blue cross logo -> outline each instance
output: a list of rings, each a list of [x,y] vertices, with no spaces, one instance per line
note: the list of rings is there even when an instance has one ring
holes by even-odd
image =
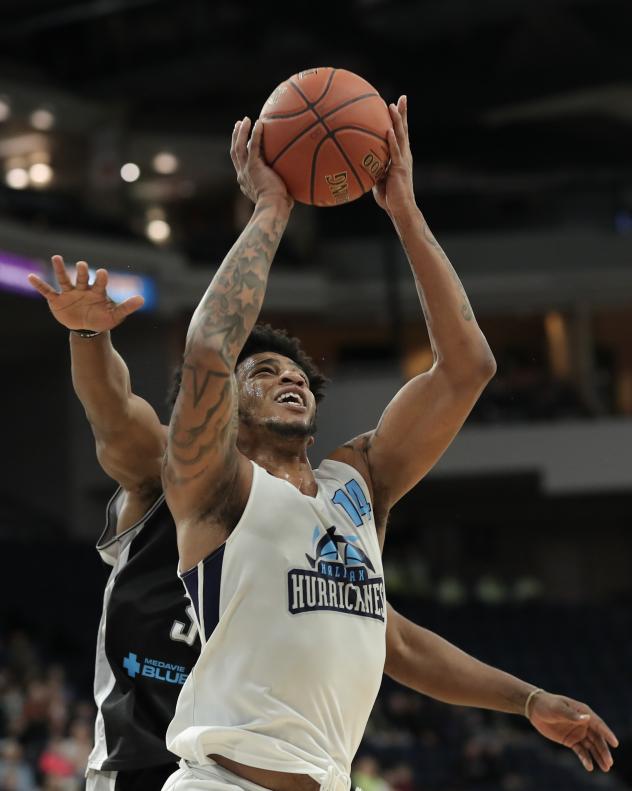
[[[127,657],[123,658],[123,666],[127,671],[129,676],[132,678],[141,671],[141,666],[137,659],[137,654],[130,652]]]

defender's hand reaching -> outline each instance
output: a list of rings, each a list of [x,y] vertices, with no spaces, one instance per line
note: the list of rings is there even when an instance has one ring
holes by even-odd
[[[415,199],[413,183],[413,160],[409,140],[407,114],[407,100],[406,96],[401,96],[396,105],[390,103],[389,107],[393,128],[388,130],[388,142],[391,161],[384,178],[373,187],[373,192],[376,202],[383,209],[394,219],[402,212],[415,207]]]
[[[291,209],[293,201],[283,181],[266,163],[263,157],[262,148],[263,125],[261,121],[257,120],[252,130],[252,134],[248,140],[251,124],[250,118],[246,117],[236,123],[232,135],[230,154],[237,176],[237,181],[243,193],[254,203],[263,198],[279,198],[286,202]]]
[[[89,284],[88,264],[84,261],[77,262],[75,284],[73,284],[61,256],[56,255],[51,258],[57,282],[62,291],[58,292],[34,273],[28,275],[29,283],[45,298],[54,317],[64,326],[71,330],[85,329],[97,332],[111,330],[122,322],[126,317],[144,305],[144,298],[139,295],[133,296],[119,304],[110,299],[106,291],[109,273],[104,269],[98,269],[93,283]]]

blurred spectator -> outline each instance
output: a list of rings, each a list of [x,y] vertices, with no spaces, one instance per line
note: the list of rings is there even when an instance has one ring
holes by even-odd
[[[380,775],[380,768],[378,763],[375,758],[369,755],[363,755],[355,761],[354,767],[352,771],[352,782],[354,786],[358,786],[364,791],[391,791],[391,787]]]
[[[61,663],[47,664],[41,660],[43,646],[37,646],[23,631],[15,631],[8,636],[2,656],[5,666],[0,668],[0,747],[0,791],[79,791],[84,788],[84,775],[93,740],[94,706],[88,699],[91,690],[84,690],[86,700],[76,700],[76,691],[68,684],[65,669]]]
[[[484,783],[488,783],[497,788],[502,776],[502,748],[500,742],[490,733],[483,731],[470,737],[463,746],[461,765],[462,778],[466,786]]]
[[[52,738],[39,758],[38,767],[44,779],[44,784],[46,788],[51,787],[65,791],[76,791],[79,787],[78,781],[75,777],[75,768],[73,764],[64,753],[61,740]]]
[[[52,738],[39,758],[39,768],[44,778],[46,788],[50,787],[66,791],[78,791],[82,785],[89,755],[92,748],[92,729],[84,720],[78,719],[71,724],[68,736],[64,738]]]
[[[24,759],[22,748],[18,742],[12,739],[7,739],[0,746],[0,791],[36,791],[36,785],[33,771]]]
[[[393,791],[415,791],[416,787],[414,779],[414,775],[412,767],[408,764],[404,763],[400,763],[395,766],[384,773],[385,780]]]

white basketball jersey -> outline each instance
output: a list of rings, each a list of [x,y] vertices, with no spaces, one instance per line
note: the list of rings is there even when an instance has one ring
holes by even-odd
[[[202,653],[183,687],[167,736],[167,748],[188,761],[209,764],[208,754],[216,753],[252,767],[311,775],[324,788],[348,791],[350,767],[380,686],[384,666],[386,605],[381,557],[367,486],[356,468],[327,459],[314,474],[319,487],[316,497],[305,496],[293,484],[271,475],[253,462],[253,485],[242,518],[223,546],[182,576],[198,620]]]

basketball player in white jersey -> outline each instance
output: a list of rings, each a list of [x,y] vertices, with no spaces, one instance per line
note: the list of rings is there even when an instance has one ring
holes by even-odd
[[[51,313],[69,331],[74,385],[89,418],[96,439],[99,458],[104,469],[120,486],[117,501],[123,504],[116,517],[116,538],[132,538],[123,551],[128,552],[150,529],[153,539],[134,553],[146,556],[141,570],[136,561],[121,568],[120,557],[114,569],[110,601],[118,599],[118,605],[107,620],[107,635],[113,650],[99,644],[97,651],[97,679],[100,665],[111,666],[110,676],[127,680],[125,688],[111,685],[112,693],[100,705],[103,733],[98,732],[86,787],[92,791],[127,791],[132,788],[155,791],[161,787],[160,775],[167,776],[171,757],[164,745],[164,733],[175,703],[170,687],[139,675],[132,677],[125,671],[126,649],[117,651],[114,644],[131,633],[142,642],[173,634],[173,613],[165,606],[167,590],[175,608],[180,606],[180,592],[170,588],[177,561],[176,544],[168,542],[168,534],[176,528],[160,522],[156,503],[160,498],[160,460],[165,449],[166,431],[153,408],[132,391],[127,365],[112,345],[110,332],[143,303],[136,296],[117,306],[106,293],[107,271],[98,269],[96,280],[89,284],[87,264],[79,262],[73,284],[60,256],[53,256],[53,266],[60,288],[59,292],[33,274],[30,279],[34,287],[47,299]],[[527,714],[537,730],[552,739],[573,747],[589,770],[593,760],[605,771],[613,764],[605,738],[614,746],[617,740],[600,718],[584,705],[563,697],[540,693],[523,705],[534,687],[470,657],[435,634],[410,622],[388,607],[385,672],[399,682],[436,699],[449,703]],[[247,346],[293,357],[300,368],[308,371],[314,388],[323,380],[293,340],[264,328],[251,334]],[[150,592],[146,574],[153,574],[153,588],[160,579],[156,596]],[[567,732],[581,723],[580,732],[567,739]],[[135,701],[119,714],[122,699]],[[136,600],[142,601],[142,619],[137,612]],[[137,525],[145,525],[141,533],[131,536]],[[320,554],[332,549],[327,539]],[[588,722],[580,721],[581,714],[589,714]],[[157,614],[148,621],[147,612]],[[147,747],[152,738],[157,745]]]
[[[89,284],[86,262],[78,263],[76,282],[72,283],[60,256],[52,259],[60,293],[33,275],[30,281],[47,300],[55,319],[70,330],[74,385],[92,424],[103,469],[121,485],[120,493],[125,507],[118,515],[116,528],[122,540],[138,525],[158,518],[153,512],[165,432],[154,410],[132,391],[126,364],[112,346],[110,332],[143,302],[137,297],[117,307],[106,295],[107,271],[100,270],[94,283]],[[475,660],[435,634],[415,625],[388,607],[386,671],[392,678],[435,699],[450,703],[527,714],[537,731],[574,749],[588,770],[593,768],[593,760],[605,771],[613,764],[606,741],[616,745],[615,736],[587,706],[564,697],[541,693],[529,698],[535,688],[503,672]],[[117,707],[102,707],[105,730],[106,757],[91,768],[87,786],[94,791],[137,788],[148,791],[161,787],[154,784],[163,767],[168,770],[169,755],[147,750],[147,739],[153,733],[158,737],[162,715],[156,720],[156,705],[165,710],[175,702],[166,687],[154,681],[155,689],[135,691],[136,675],[125,692],[126,699],[133,694],[137,699],[125,716],[130,720],[123,729]],[[125,619],[110,617],[107,622],[110,641],[121,641],[129,631],[144,638],[147,626],[130,620],[137,615],[133,595],[143,597],[142,610],[146,619],[150,593],[133,562],[115,577],[113,596],[126,597]],[[307,369],[316,384],[318,376],[292,340],[266,330],[251,334],[249,346],[255,341],[264,349],[295,357],[298,367]],[[171,563],[162,544],[154,543],[142,547],[146,563],[155,566],[155,574],[173,574],[177,560],[175,542]],[[102,651],[114,674],[125,677],[123,650],[109,657]],[[156,618],[149,627],[158,638],[162,632],[171,633],[172,615],[166,608],[162,627]],[[327,538],[321,548],[321,555],[334,554]],[[151,524],[151,534],[163,529],[162,525]],[[161,586],[165,593],[170,584],[166,576]],[[354,513],[349,500],[341,500]],[[173,605],[181,599],[176,590]]]
[[[181,693],[167,736],[168,748],[183,758],[182,768],[167,781],[164,791],[248,789],[349,791],[351,763],[379,688],[385,657],[386,608],[381,559],[388,510],[429,471],[454,437],[495,369],[494,360],[458,278],[415,204],[405,98],[390,108],[394,127],[389,133],[391,164],[387,177],[375,190],[376,201],[390,215],[410,262],[435,354],[433,368],[409,382],[390,403],[376,428],[338,448],[314,471],[305,453],[313,438],[318,391],[309,364],[297,354],[248,345],[263,302],[269,270],[293,206],[284,184],[261,158],[261,123],[256,123],[250,139],[250,120],[235,124],[231,152],[241,188],[256,203],[252,218],[218,270],[191,321],[184,355],[182,384],[172,416],[163,473],[164,490],[177,527],[181,575],[195,611],[202,645],[200,656]],[[588,769],[593,755],[608,769],[611,760],[605,740],[615,736],[595,729],[593,715],[579,705],[513,679],[505,688],[506,699],[533,718],[547,710],[542,733],[573,748]],[[457,660],[450,683],[460,685]]]
[[[100,466],[119,486],[107,509],[106,528],[96,547],[111,571],[105,594],[97,644],[94,692],[98,711],[95,726],[95,745],[88,763],[86,791],[158,791],[177,767],[165,744],[165,731],[173,715],[179,686],[200,652],[194,627],[189,629],[183,588],[175,572],[178,562],[175,525],[163,502],[160,472],[167,434],[154,409],[132,391],[128,367],[112,345],[110,332],[143,303],[141,297],[133,297],[118,306],[106,295],[108,272],[100,268],[91,284],[86,262],[78,262],[74,283],[59,255],[51,259],[60,292],[33,274],[31,282],[47,300],[54,318],[69,331],[73,384],[94,432]],[[449,658],[431,650],[431,641],[440,639],[390,610],[387,634],[387,674],[413,688],[431,693],[444,672],[426,661],[433,652],[443,665]],[[257,334],[259,347],[296,355],[296,343],[291,339],[264,329]],[[157,671],[142,661],[158,657],[184,672]],[[314,370],[311,375],[313,388],[322,377]],[[459,692],[453,687],[448,694],[459,701]],[[308,361],[298,355],[297,360],[310,370]],[[444,694],[438,686],[435,694]]]

